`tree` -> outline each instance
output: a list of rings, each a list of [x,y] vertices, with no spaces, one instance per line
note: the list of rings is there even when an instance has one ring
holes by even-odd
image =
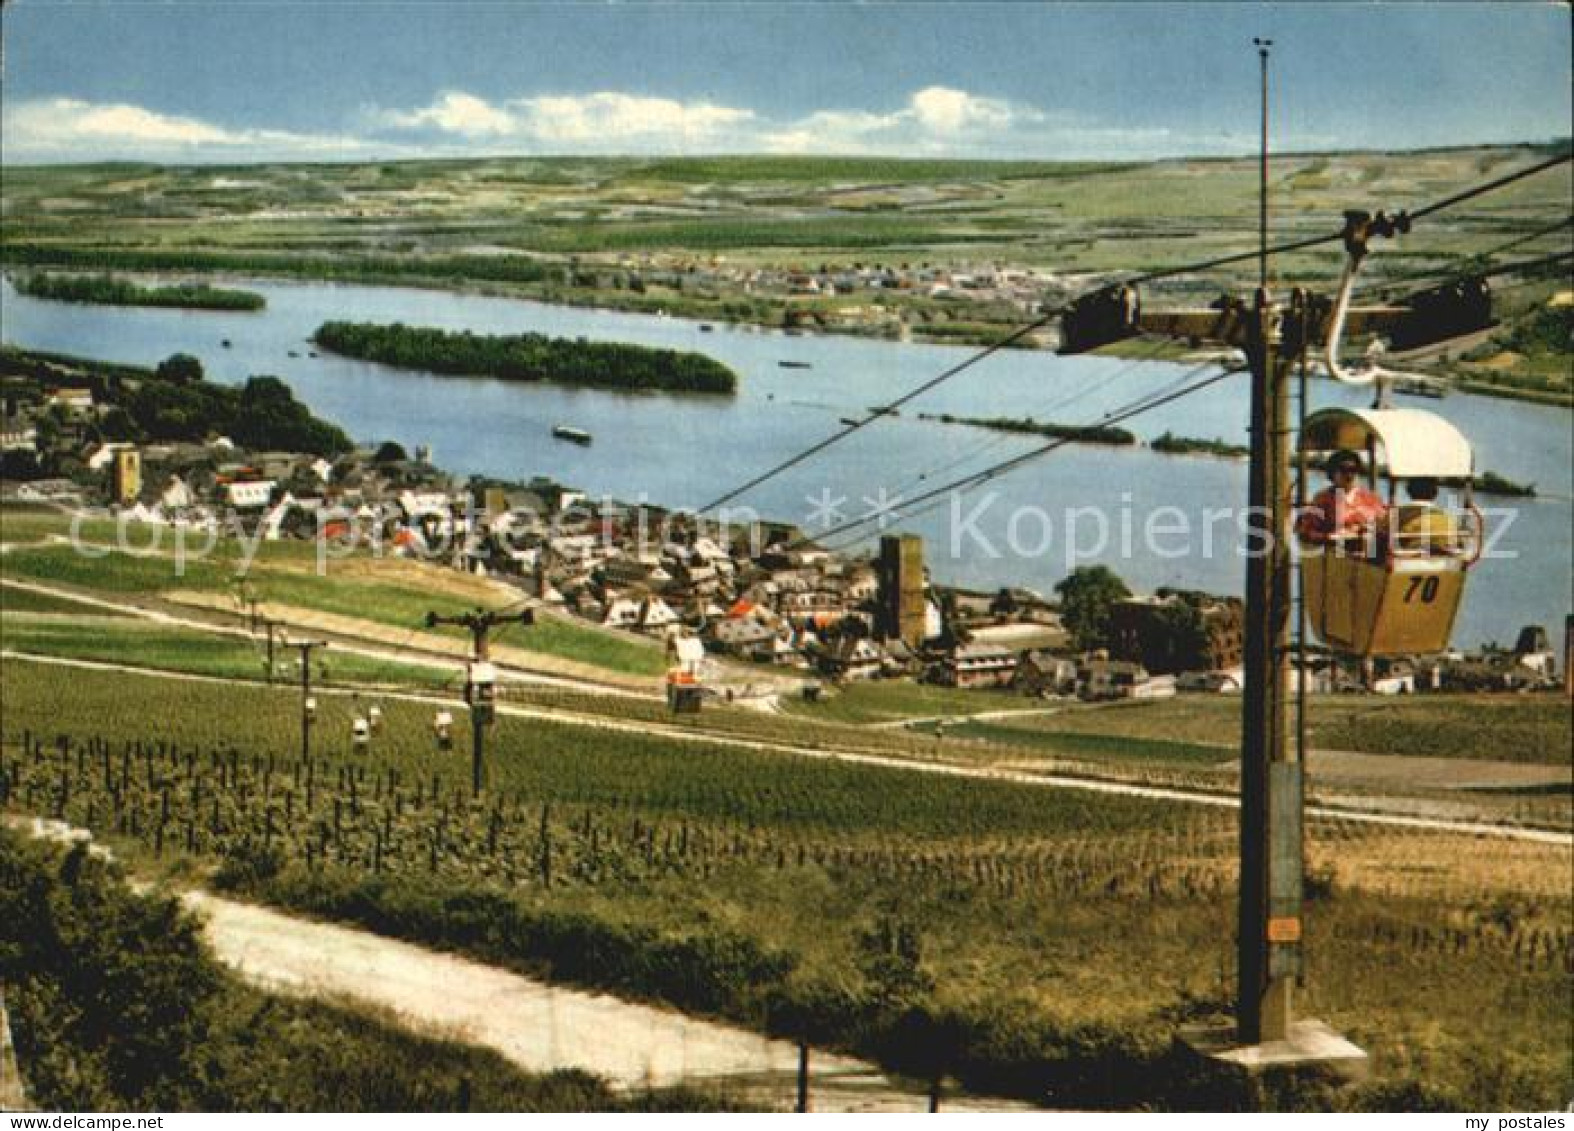
[[[1060,598],[1062,623],[1079,649],[1089,650],[1109,647],[1111,610],[1115,603],[1130,596],[1130,591],[1120,577],[1105,566],[1079,567],[1055,586],[1055,591]]]
[[[397,442],[389,440],[379,446],[373,458],[375,463],[384,464],[407,461],[409,457],[405,449]]]
[[[138,429],[132,418],[125,408],[115,405],[108,410],[100,421],[100,429],[104,439],[114,441],[131,441],[138,438]]]
[[[881,914],[872,927],[860,932],[857,964],[871,996],[883,1005],[891,1007],[906,1006],[934,989],[933,980],[923,967],[921,934],[917,924],[899,915]]]
[[[8,479],[25,481],[42,477],[42,470],[37,454],[33,451],[22,449],[11,449],[0,452],[0,479]]]
[[[203,381],[204,373],[200,360],[189,354],[177,353],[160,362],[155,371],[158,378],[180,384],[188,384]]]
[[[339,429],[313,417],[307,407],[296,400],[288,386],[277,377],[264,375],[250,377],[240,391],[239,400],[228,423],[228,433],[235,442],[248,449],[298,451],[322,455],[345,451],[351,447],[348,437]]]
[[[1208,667],[1210,641],[1204,616],[1198,602],[1184,597],[1180,597],[1171,603],[1157,608],[1155,618],[1160,631],[1166,654],[1163,658],[1163,666],[1151,669],[1158,671],[1189,671]]]
[[[66,428],[66,415],[64,410],[59,404],[52,404],[45,411],[34,418],[35,438],[35,447],[41,456],[51,451],[59,445]]]
[[[35,1098],[49,1108],[192,1108],[207,1102],[200,1092],[214,1020],[213,1006],[224,982],[222,972],[203,946],[200,923],[171,898],[135,893],[126,887],[116,866],[94,858],[81,843],[62,856],[50,846],[27,844],[10,831],[0,831],[0,928],[0,979],[6,987],[18,1045]]]

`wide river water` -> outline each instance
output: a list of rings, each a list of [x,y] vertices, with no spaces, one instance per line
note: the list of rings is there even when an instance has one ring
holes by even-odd
[[[623,500],[695,507],[840,428],[839,421],[890,401],[973,353],[966,348],[783,334],[673,319],[411,289],[248,281],[269,303],[257,314],[68,305],[19,296],[7,281],[0,289],[0,325],[7,343],[101,359],[150,364],[178,351],[199,356],[211,379],[235,383],[254,373],[282,376],[313,409],[360,439],[431,445],[436,462],[453,471],[522,479],[539,474]],[[1205,514],[1245,505],[1245,461],[1159,455],[1148,449],[1069,445],[936,509],[890,525],[926,535],[928,562],[937,581],[983,588],[1017,584],[1046,592],[1077,563],[1105,562],[1143,592],[1165,585],[1239,594],[1243,576],[1238,519]],[[884,498],[907,497],[1037,446],[1042,440],[917,419],[918,412],[1087,423],[1136,397],[1167,388],[1188,374],[1184,365],[1005,351],[736,501],[764,515],[799,522],[811,535],[824,529],[824,500],[845,517],[861,517]],[[1510,641],[1521,624],[1544,624],[1558,640],[1574,586],[1574,417],[1569,410],[1456,394],[1442,401],[1400,399],[1401,403],[1436,411],[1460,427],[1476,446],[1477,467],[1536,484],[1544,497],[1529,501],[1482,498],[1499,537],[1492,557],[1475,570],[1455,634],[1457,644]],[[406,372],[308,351],[312,330],[329,319],[403,323],[491,333],[535,332],[706,352],[740,375],[737,396],[627,394]],[[1132,420],[1126,427],[1146,440],[1165,432],[1245,443],[1248,379],[1242,374]],[[1311,406],[1362,404],[1370,394],[1314,379]],[[592,431],[595,443],[584,447],[552,439],[551,428],[562,422]]]

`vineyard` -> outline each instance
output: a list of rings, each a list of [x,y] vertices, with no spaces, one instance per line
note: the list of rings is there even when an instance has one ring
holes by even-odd
[[[1554,696],[1480,695],[1383,696],[1318,696],[1308,702],[1309,742],[1319,748],[1429,757],[1489,759],[1568,766],[1571,758],[1571,716],[1566,702]],[[1232,752],[1240,726],[1240,699],[1232,696],[1202,695],[1089,709],[1079,709],[987,721],[992,731],[1017,730],[1020,740],[1070,734],[1173,743]]]
[[[15,609],[10,592],[5,596],[6,614],[0,625],[0,641],[6,648],[41,655],[116,663],[228,679],[262,680],[270,674],[266,646],[260,638],[206,633],[111,614],[106,616],[45,607],[53,598],[29,593],[17,603],[35,607]],[[454,685],[455,671],[407,663],[391,664],[343,651],[315,667],[314,679],[324,684],[395,683],[413,688],[440,689]],[[297,667],[287,662],[282,648],[275,660],[275,677],[287,683],[297,678]]]
[[[6,703],[0,793],[6,807],[90,826],[150,869],[195,869],[242,893],[564,979],[658,1000],[860,1051],[915,1072],[946,1072],[974,1086],[1070,1103],[1176,1103],[1191,1082],[1171,1062],[1169,1036],[1180,1019],[1214,1013],[1229,999],[1235,819],[1226,811],[756,753],[704,743],[503,717],[494,731],[491,788],[472,799],[465,751],[436,752],[424,704],[385,701],[383,729],[365,753],[350,753],[347,720],[366,705],[344,695],[323,701],[314,755],[302,760],[292,698],[268,689],[77,673],[66,713],[39,666],[9,661],[0,680]],[[1373,1049],[1379,1082],[1349,1102],[1379,1103],[1396,1088],[1419,1088],[1432,1103],[1551,1104],[1570,1074],[1556,1014],[1573,975],[1566,848],[1384,830],[1327,820],[1312,828],[1313,1009]]]

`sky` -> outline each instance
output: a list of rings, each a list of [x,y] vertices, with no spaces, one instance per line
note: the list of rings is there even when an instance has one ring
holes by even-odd
[[[1271,37],[1275,149],[1401,148],[1558,139],[1570,135],[1570,6],[1546,2],[1217,3],[466,3],[201,0],[178,2],[12,0],[0,10],[0,159],[7,164],[133,159],[175,163],[369,159],[500,154],[848,154],[995,159],[1138,159],[1252,153],[1258,130],[1258,60],[1252,37]]]

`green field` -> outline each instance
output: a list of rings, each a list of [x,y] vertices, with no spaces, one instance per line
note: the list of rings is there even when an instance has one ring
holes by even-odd
[[[1093,733],[1070,729],[1063,724],[1058,727],[1015,723],[1011,720],[997,721],[970,720],[947,728],[946,734],[957,738],[976,739],[998,744],[1023,746],[1041,754],[1098,761],[1133,762],[1182,766],[1217,766],[1236,761],[1236,747],[1184,742],[1163,738]],[[913,729],[925,729],[922,723]]]
[[[819,702],[784,696],[780,715],[713,708],[697,718],[675,719],[656,704],[514,688],[517,701],[806,746],[834,746],[973,763],[1011,762],[1030,752],[1104,774],[1146,769],[1205,777],[1232,759],[1239,727],[1239,699],[1225,696],[1184,696],[1173,700],[1100,706],[1039,707],[1010,693],[961,690],[897,679],[826,687]],[[123,544],[147,549],[110,552],[114,533],[97,528],[87,556],[65,544],[35,543],[70,526],[65,514],[5,507],[0,518],[22,543],[0,559],[0,577],[57,586],[114,601],[142,602],[162,596],[207,602],[207,608],[165,607],[184,616],[237,625],[245,596],[272,606],[343,617],[382,634],[381,645],[398,651],[412,642],[428,609],[454,615],[476,606],[511,607],[516,600],[472,578],[413,562],[373,559],[362,553],[328,560],[320,575],[314,544],[290,541],[261,543],[242,577],[242,549],[231,540],[178,566],[171,533],[156,527],[127,526]],[[1318,697],[1311,702],[1308,736],[1313,748],[1567,765],[1571,746],[1569,714],[1551,697],[1447,696],[1406,698]],[[115,661],[203,674],[256,678],[260,673],[260,643],[138,623],[85,633],[75,631],[68,615],[110,612],[0,586],[0,606],[13,613],[54,613],[58,620],[10,617],[4,626],[11,646],[48,655]],[[583,672],[640,684],[653,695],[665,660],[654,642],[554,615],[541,615],[534,626],[504,630],[501,644],[584,665]],[[361,659],[342,653],[329,661],[334,679],[406,682],[415,687],[451,686],[451,674]],[[905,720],[949,719],[938,736],[931,722],[903,730]],[[1008,714],[960,723],[953,720],[999,712]]]
[[[82,601],[5,586],[0,588],[0,614],[25,613],[50,613],[86,617],[98,617],[109,618],[127,615]]]
[[[352,165],[260,165],[243,169],[117,165],[8,168],[2,196],[7,218],[0,259],[6,266],[301,277],[477,289],[547,301],[780,326],[801,317],[841,332],[985,342],[1025,320],[1015,302],[931,297],[924,286],[823,296],[745,288],[727,271],[815,269],[859,264],[1016,267],[1075,277],[1128,275],[1248,251],[1255,246],[1257,167],[1253,160],[1177,160],[1128,164],[781,158],[489,158]],[[1551,147],[1520,146],[1423,151],[1280,155],[1272,164],[1273,237],[1285,242],[1338,231],[1346,209],[1413,210],[1547,156]],[[1403,240],[1378,242],[1364,270],[1364,291],[1414,290],[1566,216],[1571,174],[1566,166],[1425,219]],[[1472,389],[1570,403],[1566,331],[1549,350],[1527,346],[1523,326],[1534,326],[1564,276],[1531,271],[1494,282],[1506,325],[1490,344],[1447,368]],[[1335,243],[1278,257],[1280,281],[1332,291],[1342,266],[1342,250]],[[1189,274],[1149,288],[1165,298],[1206,301],[1252,277],[1238,266]],[[1513,262],[1567,250],[1566,229],[1515,246]]]
[[[323,573],[317,573],[317,545],[305,542],[261,543],[248,567],[236,542],[226,541],[205,555],[202,536],[194,534],[183,556],[168,528],[130,526],[124,541],[116,541],[112,532],[97,527],[88,534],[106,541],[84,542],[87,554],[68,544],[31,545],[12,550],[0,564],[0,576],[86,590],[121,597],[189,592],[237,599],[246,594],[262,601],[353,618],[414,632],[429,610],[452,616],[480,605],[498,609],[519,603],[483,586],[462,586],[465,596],[453,587],[466,579],[443,571],[453,583],[436,587],[417,567],[402,568],[399,562],[370,562],[366,555],[326,557]],[[665,670],[661,650],[651,643],[557,618],[544,618],[532,629],[509,632],[507,644],[626,675],[655,676]],[[4,507],[7,537],[29,542],[56,532],[70,521],[51,514],[12,514]]]
[[[79,536],[97,541],[113,541],[117,533],[117,522],[109,517],[86,517],[78,518],[60,509],[48,506],[7,503],[0,506],[0,543],[24,543],[39,542],[51,537],[70,538],[74,529]],[[137,529],[136,524],[127,523],[127,529]]]
[[[1574,971],[1568,849],[1315,819],[1310,830],[1312,965],[1305,1004],[1374,1052],[1376,1083],[1336,1098],[1313,1091],[1254,1101],[1178,1070],[1167,1054],[1177,1024],[1228,1008],[1235,820],[1227,810],[813,758],[821,748],[990,767],[1050,759],[1058,770],[1182,783],[1227,783],[1240,701],[1206,696],[1111,706],[1036,707],[1017,697],[888,681],[856,683],[774,715],[718,706],[675,720],[657,700],[612,699],[590,691],[510,685],[504,700],[581,719],[500,716],[491,733],[487,797],[470,800],[468,726],[440,753],[429,730],[433,708],[363,684],[451,689],[452,674],[327,652],[309,767],[299,761],[299,690],[260,684],[261,649],[254,640],[98,613],[91,605],[0,586],[0,645],[19,651],[241,678],[228,684],[66,669],[13,657],[0,670],[0,795],[5,806],[89,825],[141,868],[215,882],[238,893],[526,970],[856,1051],[917,1075],[938,1069],[972,1087],[1071,1105],[1546,1106],[1569,1077],[1568,1049],[1551,1038]],[[351,557],[316,575],[311,544],[265,543],[241,583],[234,543],[174,574],[168,535],[152,553],[85,557],[60,544],[19,546],[0,561],[5,575],[142,604],[168,594],[219,598],[216,610],[182,613],[236,625],[241,594],[402,630],[432,606],[457,611],[476,603],[476,581],[416,564]],[[1567,706],[1548,697],[1447,697],[1318,699],[1311,730],[1318,748],[1514,760],[1567,765]],[[660,663],[659,649],[568,621],[546,620],[505,640],[621,664]],[[59,534],[63,516],[5,508],[0,515],[29,542]],[[387,721],[366,754],[353,751],[350,722],[377,704]],[[903,721],[945,717],[944,738]]]
[[[1007,694],[992,694],[917,683],[907,680],[856,681],[826,691],[819,702],[793,700],[788,703],[789,712],[798,717],[858,724],[889,723],[915,717],[964,715],[1020,706],[1021,700]]]
[[[1054,1103],[1184,1103],[1165,1051],[1178,1019],[1212,1013],[1227,1001],[1235,831],[1231,814],[1203,807],[926,775],[503,717],[494,733],[491,790],[481,805],[466,800],[467,755],[432,751],[424,706],[386,701],[387,729],[364,757],[348,753],[349,697],[324,700],[311,776],[296,761],[297,697],[287,692],[76,672],[66,705],[48,668],[9,660],[2,673],[7,804],[90,824],[140,859],[186,855],[250,894],[532,970],[757,1024],[786,1025],[784,1009],[815,1011],[818,1038],[913,1067],[912,1017],[950,1033],[945,1071],[976,1087],[1047,1096]],[[1313,964],[1305,1006],[1368,1045],[1378,1082],[1339,1103],[1543,1106],[1557,1101],[1571,1067],[1559,1024],[1572,968],[1567,849],[1316,821],[1311,830]],[[106,745],[59,757],[55,735]],[[17,747],[24,731],[43,743],[37,754]],[[173,803],[169,819],[159,818],[161,790]]]
[[[1481,759],[1566,765],[1574,758],[1568,703],[1554,696],[1446,695],[1413,697],[1321,696],[1309,700],[1308,741],[1313,748],[1367,753]],[[1228,696],[1185,696],[1174,699],[1096,707],[1072,707],[1056,713],[1000,719],[988,723],[991,738],[1028,743],[1040,742],[1051,751],[1067,739],[1113,741],[1129,739],[1147,745],[1195,751],[1195,757],[1223,760],[1234,756],[1240,728],[1240,699]]]
[[[80,607],[62,610],[34,610],[33,616],[10,608],[12,590],[6,590],[5,611],[0,616],[0,647],[37,655],[112,663],[229,679],[264,680],[267,674],[266,646],[263,638],[248,639],[156,624],[115,614],[105,617],[82,615]],[[452,689],[460,678],[455,671],[404,662],[392,663],[340,651],[317,663],[314,677],[321,686],[372,683],[431,690]],[[287,685],[297,678],[292,654],[281,647],[276,657],[275,678]],[[22,594],[25,600],[49,601],[31,594]]]
[[[460,254],[477,242],[539,252],[593,252],[601,249],[762,251],[812,249],[837,257],[871,249],[922,250],[941,258],[997,259],[1077,271],[1115,267],[1137,270],[1251,245],[1257,186],[1255,161],[1172,161],[1138,164],[829,160],[814,158],[664,159],[496,159],[361,165],[258,166],[245,169],[250,188],[214,191],[215,169],[118,165],[7,169],[8,247],[247,251],[290,248],[371,253],[402,231],[415,255]],[[1281,156],[1273,172],[1281,237],[1337,226],[1344,207],[1413,207],[1534,159],[1536,150],[1501,148],[1425,152]],[[1438,224],[1423,245],[1418,236],[1388,258],[1409,268],[1480,249],[1524,218],[1566,212],[1567,172],[1513,185],[1479,208],[1489,224]],[[640,215],[640,205],[664,205],[673,215],[657,221]],[[253,218],[268,207],[295,211],[289,220]],[[1329,261],[1321,252],[1293,263]]]

